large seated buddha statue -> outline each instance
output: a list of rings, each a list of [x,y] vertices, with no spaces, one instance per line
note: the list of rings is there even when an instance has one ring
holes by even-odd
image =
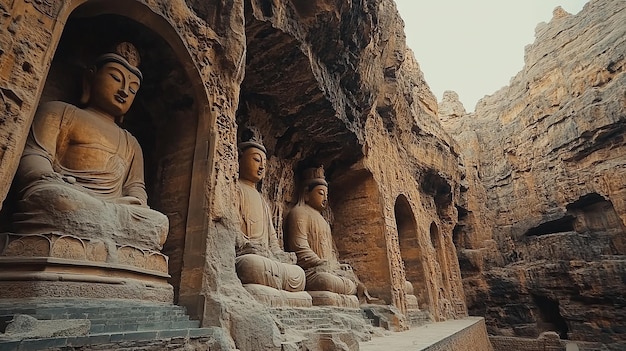
[[[350,265],[339,262],[336,248],[333,240],[330,226],[321,213],[327,206],[328,198],[328,184],[325,179],[323,168],[311,168],[304,171],[298,203],[292,208],[287,216],[285,224],[286,250],[296,253],[298,265],[306,271],[306,289],[312,297],[314,305],[331,305],[343,307],[358,307],[360,298],[364,303],[372,300],[364,286],[359,280]]]
[[[295,264],[295,255],[283,251],[279,244],[268,205],[255,186],[265,177],[266,155],[266,149],[261,143],[254,141],[239,143],[239,178],[238,182],[241,232],[237,239],[236,248],[236,271],[244,287],[258,300],[272,306],[311,307],[311,297],[303,291],[305,286],[305,272]]]
[[[4,291],[3,298],[42,297],[118,298],[172,302],[174,289],[168,282],[168,258],[160,252],[168,234],[169,224],[167,216],[148,207],[144,178],[144,168],[142,150],[136,138],[118,124],[129,110],[142,83],[142,74],[138,68],[140,55],[131,43],[121,43],[110,52],[98,56],[86,72],[80,106],[60,101],[43,102],[35,114],[14,181],[17,198],[12,211],[10,232],[0,233],[0,270],[10,269],[12,273],[0,276],[0,290]]]
[[[138,141],[127,131],[119,127],[117,123],[128,111],[142,83],[142,74],[137,67],[140,61],[136,50],[130,43],[122,43],[116,48],[117,52],[107,53],[98,57],[87,74],[81,102],[85,107],[78,107],[68,103],[57,101],[43,103],[37,110],[16,175],[19,197],[16,212],[13,216],[13,232],[20,234],[32,234],[53,233],[103,241],[110,249],[112,245],[129,245],[150,250],[159,250],[165,241],[168,231],[168,218],[163,214],[149,208],[144,182],[144,169],[142,151]]]

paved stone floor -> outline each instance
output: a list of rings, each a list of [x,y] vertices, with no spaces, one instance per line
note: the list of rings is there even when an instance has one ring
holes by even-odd
[[[414,327],[407,331],[391,333],[388,336],[374,337],[371,341],[359,343],[360,351],[416,351],[425,350],[429,347],[464,329],[469,327],[476,323],[480,322],[482,318],[469,317],[464,319],[427,324],[418,327]]]

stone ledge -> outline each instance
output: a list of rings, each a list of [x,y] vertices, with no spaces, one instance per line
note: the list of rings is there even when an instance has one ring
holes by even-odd
[[[59,299],[77,298],[98,299],[112,299],[146,301],[168,303],[172,303],[174,296],[172,285],[152,282],[147,282],[135,279],[120,279],[119,281],[106,283],[102,282],[90,282],[90,283],[71,281],[64,281],[60,280],[56,281],[0,281],[0,302],[4,299],[34,298]]]
[[[360,351],[377,351],[381,350],[392,351],[489,351],[494,350],[488,338],[484,319],[479,317],[468,317],[463,319],[451,320],[445,322],[431,323],[406,331],[391,333],[387,336],[374,338],[368,342],[360,342]]]
[[[122,277],[131,275],[152,276],[163,278],[170,278],[169,274],[157,271],[149,270],[127,265],[95,262],[82,261],[49,257],[34,257],[30,258],[20,257],[0,257],[0,267],[4,266],[13,268],[13,272],[4,272],[0,273],[0,280],[10,280],[2,277],[10,277],[12,281],[30,271],[25,268],[32,266],[38,268],[45,267],[45,272],[60,273],[66,273],[80,271],[90,272],[91,274],[100,273],[107,277],[116,276]],[[18,280],[32,280],[28,278]]]
[[[333,292],[327,291],[306,291],[311,296],[312,300],[312,304],[315,306],[331,306],[347,308],[354,308],[358,309],[360,305],[358,298],[354,295],[348,295],[338,294]]]
[[[275,289],[270,287],[257,284],[244,284],[243,287],[258,301],[270,307],[312,307],[312,300],[310,295],[303,291],[297,292],[293,292]]]
[[[160,350],[159,344],[163,347],[170,344],[175,340],[180,340],[182,345],[192,339],[203,339],[215,337],[217,328],[190,328],[188,329],[182,329],[160,330],[102,334],[93,334],[85,336],[19,340],[13,341],[0,342],[0,350],[7,351],[37,351],[56,348],[62,348],[65,350],[70,350],[79,349],[91,345],[97,345],[100,347],[107,345],[111,345],[111,349],[122,349],[121,343],[148,341],[155,343],[155,347],[151,350]]]

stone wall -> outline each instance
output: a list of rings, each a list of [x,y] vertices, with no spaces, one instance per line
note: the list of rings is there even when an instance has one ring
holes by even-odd
[[[494,351],[504,351],[508,350],[525,351],[545,350],[548,351],[569,351],[582,350],[586,351],[607,350],[606,346],[599,342],[588,342],[561,340],[556,332],[544,332],[536,339],[516,337],[496,336],[490,336],[489,339],[493,347]]]
[[[232,339],[232,345],[242,350],[280,350],[280,333],[267,307],[259,304],[242,288],[234,269],[234,239],[238,226],[237,204],[233,200],[238,169],[236,144],[246,131],[259,132],[268,148],[269,170],[261,190],[270,202],[279,234],[285,212],[296,199],[294,177],[304,166],[323,165],[331,185],[331,209],[326,215],[332,224],[341,260],[349,263],[376,294],[386,302],[406,312],[405,282],[408,270],[422,310],[427,310],[438,320],[466,316],[467,310],[452,236],[461,197],[459,148],[436,120],[437,104],[405,42],[401,20],[391,0],[341,2],[285,0],[218,1],[114,0],[106,1],[84,0],[41,2],[21,0],[0,3],[0,43],[0,93],[5,111],[0,118],[0,169],[1,229],[10,228],[11,195],[10,186],[38,102],[54,99],[75,101],[79,87],[68,82],[80,76],[80,69],[108,42],[123,34],[130,37],[145,55],[146,81],[136,101],[138,106],[126,116],[126,127],[137,135],[146,156],[149,205],[169,215],[171,227],[163,252],[170,256],[169,269],[176,300],[204,325],[222,327]]]
[[[625,125],[626,119],[626,76],[624,72],[626,45],[626,10],[624,1],[591,0],[578,15],[568,14],[560,8],[555,9],[552,21],[537,25],[535,42],[526,47],[525,66],[505,87],[478,102],[475,113],[466,114],[452,93],[448,93],[440,109],[443,124],[462,146],[465,177],[458,225],[454,231],[470,313],[486,317],[489,332],[496,335],[537,337],[543,331],[556,331],[564,339],[624,344],[626,340],[624,329],[625,304],[622,295],[626,273],[626,248],[624,244],[626,216],[626,179],[623,174],[626,163]]]
[[[426,351],[443,351],[448,350],[452,351],[456,350],[479,351],[483,351],[494,350],[490,340],[487,336],[484,321],[481,319],[469,327],[462,330],[441,342],[432,345],[424,349]],[[513,349],[517,351],[519,349]]]

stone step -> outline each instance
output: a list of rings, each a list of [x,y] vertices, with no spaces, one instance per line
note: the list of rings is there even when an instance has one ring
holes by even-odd
[[[10,316],[17,314],[26,314],[41,320],[64,319],[122,319],[139,315],[143,316],[147,319],[175,319],[183,317],[186,317],[185,310],[179,310],[148,311],[134,310],[106,311],[88,311],[72,310],[64,312],[54,311],[50,311],[44,308],[37,311],[27,310],[21,309],[0,311],[0,319],[5,319]]]
[[[146,304],[124,305],[106,305],[92,306],[88,305],[84,306],[46,306],[45,304],[37,305],[22,305],[18,306],[12,305],[0,304],[0,311],[7,310],[18,310],[26,312],[35,312],[43,308],[47,309],[52,313],[65,313],[68,311],[74,311],[88,313],[113,312],[140,310],[157,313],[170,312],[175,312],[177,311],[184,312],[184,307],[173,305],[152,305]]]
[[[148,322],[163,321],[173,321],[171,322],[188,321],[190,317],[186,315],[164,316],[146,316],[138,313],[134,315],[128,315],[120,316],[113,318],[109,316],[94,316],[89,319],[95,324],[100,324],[108,322],[114,320],[120,323],[124,323],[128,321],[134,321],[142,323]]]
[[[194,328],[172,329],[144,331],[137,331],[114,333],[108,333],[90,334],[86,336],[64,337],[33,339],[29,339],[17,341],[0,341],[0,350],[5,351],[34,351],[63,348],[68,350],[85,346],[94,345],[114,344],[119,343],[158,340],[197,338],[213,336],[217,328]]]
[[[138,311],[131,313],[118,314],[114,315],[108,314],[101,314],[85,315],[80,314],[54,315],[38,313],[30,315],[38,320],[55,320],[78,319],[88,319],[91,323],[90,333],[99,333],[129,331],[135,331],[159,329],[174,329],[197,328],[200,326],[199,321],[190,320],[188,316],[184,314],[162,315],[145,315]],[[15,314],[0,315],[0,332],[4,330],[7,324],[13,320]]]
[[[129,320],[121,322],[115,320],[105,321],[95,324],[92,323],[90,330],[90,334],[95,333],[127,332],[136,331],[164,330],[171,329],[180,329],[197,328],[200,326],[200,322],[191,320],[181,321],[154,321],[137,322],[130,319]]]
[[[290,310],[273,309],[272,312],[278,319],[284,322],[287,321],[296,321],[296,323],[309,319],[316,320],[333,320],[333,315],[337,313],[352,317],[372,321],[363,310],[358,309],[343,309],[331,307],[326,307],[326,309],[331,309],[332,313],[327,310],[319,311],[314,307],[307,309],[299,309],[295,308]],[[320,308],[324,310],[324,307]]]
[[[293,316],[286,318],[279,316],[279,319],[283,324],[288,325],[297,329],[304,329],[311,328],[312,325],[316,327],[321,325],[336,326],[344,326],[347,328],[351,327],[344,321],[338,320],[331,315],[328,314],[322,317],[298,316]],[[372,326],[373,320],[362,315],[352,316],[366,321]],[[302,325],[302,328],[298,327]]]
[[[372,320],[367,318],[363,310],[359,309],[338,308],[329,306],[316,306],[308,308],[275,308],[271,311],[280,322],[279,328],[286,337],[286,339],[282,346],[282,350],[302,350],[306,348],[303,344],[303,340],[308,340],[312,334],[323,339],[325,344],[331,337],[328,335],[334,335],[340,338],[349,335],[356,340],[361,341],[371,340],[371,335],[379,332],[377,328],[372,325]]]
[[[429,312],[421,310],[409,310],[407,314],[407,317],[409,321],[409,324],[413,327],[421,326],[422,325],[433,322],[432,317]]]
[[[208,337],[212,336],[216,328],[200,328],[200,321],[190,320],[184,307],[166,304],[109,300],[89,301],[77,300],[64,302],[56,301],[50,301],[13,304],[5,301],[0,302],[0,332],[4,331],[7,324],[13,319],[16,314],[25,314],[42,321],[59,321],[69,319],[90,320],[91,324],[88,335],[82,336],[55,337],[19,340],[12,341],[8,339],[11,335],[2,335],[6,340],[0,340],[0,351],[17,351],[59,349],[72,349],[90,345],[114,344],[128,342],[156,341],[177,338],[184,339]]]
[[[14,304],[0,303],[0,324],[11,319],[13,315],[20,314],[28,315],[41,320],[71,319],[110,320],[140,319],[140,321],[156,320],[169,321],[174,321],[187,320],[185,307],[173,305],[157,304],[151,304],[139,302],[129,303],[130,302],[107,301],[107,302],[78,304],[40,303],[23,304],[25,303]]]

